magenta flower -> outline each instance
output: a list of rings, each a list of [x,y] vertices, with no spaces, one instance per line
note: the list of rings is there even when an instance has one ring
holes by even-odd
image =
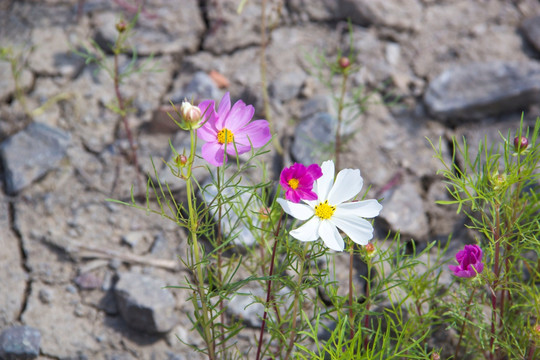
[[[280,176],[280,184],[286,190],[285,198],[297,204],[301,199],[308,200],[317,200],[317,194],[312,190],[313,188],[314,181],[318,179],[322,176],[322,170],[318,164],[313,164],[306,168],[303,164],[294,163],[291,167],[283,169]]]
[[[227,158],[225,152],[229,155],[238,155],[250,151],[252,147],[257,148],[261,147],[267,143],[271,138],[268,122],[265,120],[259,120],[251,121],[254,114],[254,106],[246,105],[242,100],[237,101],[231,109],[231,105],[229,93],[226,93],[221,100],[217,112],[214,109],[214,101],[210,100],[203,101],[199,106],[206,120],[203,126],[196,131],[199,138],[206,142],[202,148],[202,157],[211,164],[220,167]]]
[[[460,251],[456,254],[456,259],[459,265],[449,265],[449,269],[455,274],[453,275],[464,278],[468,278],[475,277],[479,273],[483,272],[484,265],[482,262],[482,257],[483,253],[481,249],[478,245],[465,245],[464,249]]]

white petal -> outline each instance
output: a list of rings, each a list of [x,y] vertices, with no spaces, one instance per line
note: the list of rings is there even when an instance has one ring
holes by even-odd
[[[322,221],[319,227],[319,235],[323,240],[326,246],[333,250],[338,251],[344,251],[344,243],[343,239],[334,225],[329,221]]]
[[[296,229],[289,232],[291,236],[301,241],[313,241],[318,240],[319,236],[318,232],[320,220],[318,217],[314,217],[308,221],[300,227]]]
[[[344,233],[348,235],[351,240],[358,244],[362,245],[366,245],[373,236],[373,228],[370,222],[364,219],[358,217],[338,216],[334,215],[330,221],[343,231]]]
[[[328,199],[328,195],[331,189],[334,182],[334,175],[335,171],[334,168],[334,164],[332,160],[329,160],[322,163],[321,168],[322,172],[322,176],[317,181],[317,193],[319,202],[323,202]]]
[[[306,220],[314,215],[314,209],[307,205],[299,203],[294,203],[278,197],[277,201],[281,206],[286,213],[290,215],[299,220]]]
[[[367,199],[369,200],[339,204],[333,216],[356,216],[366,218],[372,218],[379,215],[382,208],[382,206],[377,200],[373,199]]]
[[[356,169],[342,169],[338,174],[336,178],[334,185],[330,191],[328,195],[328,200],[330,204],[335,205],[341,204],[341,203],[351,199],[359,193],[363,185],[363,180],[360,174],[360,170]]]

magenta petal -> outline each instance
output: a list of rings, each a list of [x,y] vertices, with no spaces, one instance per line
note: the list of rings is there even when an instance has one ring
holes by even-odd
[[[208,142],[203,145],[201,153],[203,158],[210,164],[215,166],[219,166],[223,165],[223,161],[224,151],[222,145],[216,142]]]
[[[298,193],[301,199],[308,200],[317,200],[318,198],[317,194],[310,190],[303,189],[299,188],[298,190],[297,188],[297,193]]]
[[[250,144],[256,148],[261,147],[267,143],[271,138],[271,134],[266,120],[255,120],[250,123],[243,128],[237,133],[235,133],[235,141],[240,144],[248,145]]]
[[[299,203],[300,199],[301,199],[299,195],[296,192],[296,191],[290,188],[286,190],[286,199],[290,201],[295,203]]]
[[[321,167],[317,164],[312,164],[308,166],[307,171],[313,178],[313,180],[315,180],[319,179],[322,175],[322,171]]]

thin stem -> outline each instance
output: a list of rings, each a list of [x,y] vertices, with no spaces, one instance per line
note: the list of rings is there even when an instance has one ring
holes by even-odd
[[[499,264],[500,260],[500,245],[501,241],[500,234],[500,216],[499,212],[500,208],[498,203],[495,206],[495,228],[493,229],[495,244],[495,258],[494,269],[495,279],[492,285],[491,301],[492,309],[491,331],[490,346],[491,355],[491,359],[493,359],[495,353],[493,349],[496,333],[496,329],[495,327],[497,315],[496,316],[497,306],[497,295],[496,295],[500,274],[500,268]]]
[[[467,307],[466,307],[464,320],[460,331],[460,336],[455,350],[453,359],[458,359],[458,355],[460,347],[461,342],[464,334],[465,327],[469,314],[470,306],[472,302],[472,300],[476,291],[476,288],[474,288],[471,294],[467,303]]]
[[[259,338],[256,359],[260,360],[263,340],[264,331],[268,314],[268,307],[270,302],[272,298],[272,278],[274,270],[275,257],[277,250],[278,240],[279,231],[280,231],[283,214],[282,210],[277,227],[274,234],[274,242],[270,266],[268,283],[267,284],[267,291],[266,304],[261,325]]]
[[[368,269],[366,283],[366,314],[364,318],[364,328],[366,332],[366,334],[364,338],[364,349],[367,350],[368,348],[369,336],[368,332],[370,327],[369,324],[369,319],[370,301],[370,297],[371,275],[371,270],[372,268],[371,259],[368,259],[367,263]]]
[[[222,241],[222,229],[221,225],[222,217],[222,209],[221,186],[221,175],[226,173],[224,172],[225,162],[223,167],[218,167],[217,172],[217,187],[218,197],[217,201],[218,211],[217,236],[217,245],[218,249],[217,254],[217,269],[218,287],[221,288],[222,286],[222,247],[221,249]],[[225,317],[223,300],[220,296],[219,303],[220,312],[221,332],[221,339],[222,349],[225,350],[225,335],[224,331]]]
[[[271,133],[276,133],[272,119],[270,108],[270,101],[268,91],[267,74],[266,51],[267,44],[266,23],[266,0],[262,0],[261,7],[261,42],[260,65],[261,81],[263,102],[263,106],[266,119],[268,122]],[[283,155],[284,151],[277,137],[273,137],[272,140],[274,147],[279,155]]]
[[[348,297],[349,305],[349,310],[350,332],[350,339],[352,340],[354,336],[354,332],[355,328],[354,325],[353,302],[353,274],[354,252],[354,246],[351,241],[349,260],[349,299]]]
[[[132,155],[132,160],[135,167],[138,187],[139,192],[141,192],[143,188],[141,183],[138,160],[136,149],[133,137],[129,126],[127,117],[126,115],[127,111],[125,107],[125,103],[122,95],[120,91],[120,76],[118,60],[119,51],[118,40],[116,45],[115,43],[114,58],[114,88],[120,114],[126,133],[129,142]]]
[[[527,355],[526,360],[533,360],[533,357],[536,350],[536,346],[533,340],[532,342],[531,340],[529,350]]]
[[[193,202],[194,198],[194,192],[192,186],[192,167],[194,160],[196,145],[196,138],[194,130],[190,130],[191,143],[190,156],[188,161],[189,165],[187,173],[186,187],[188,204],[190,237],[192,242],[193,252],[194,258],[195,274],[197,285],[197,290],[202,310],[203,323],[201,324],[204,334],[204,340],[208,349],[208,356],[210,360],[216,360],[214,339],[211,330],[211,317],[209,317],[209,310],[207,304],[206,293],[204,285],[203,268],[202,270],[201,257],[197,234],[198,216]]]
[[[340,95],[338,103],[338,115],[336,131],[335,146],[335,165],[336,171],[338,171],[340,162],[339,161],[339,155],[341,147],[341,129],[343,118],[344,101],[346,89],[348,74],[347,68],[343,72]]]

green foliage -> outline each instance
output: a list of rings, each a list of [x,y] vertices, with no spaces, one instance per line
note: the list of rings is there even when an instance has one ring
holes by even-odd
[[[451,300],[458,306],[448,309],[447,315],[453,318],[453,327],[462,333],[463,352],[473,359],[485,357],[492,359],[515,358],[533,359],[540,353],[535,351],[532,327],[539,322],[540,306],[540,290],[537,285],[540,273],[540,225],[539,221],[540,203],[538,199],[540,194],[539,171],[540,152],[538,142],[540,120],[536,121],[534,129],[524,128],[522,119],[519,127],[514,134],[501,135],[502,141],[497,144],[489,144],[485,141],[478,144],[478,153],[473,155],[465,138],[460,142],[453,138],[454,151],[452,165],[444,161],[440,143],[435,155],[445,166],[440,172],[447,182],[447,188],[453,200],[438,202],[442,204],[457,204],[457,211],[465,214],[471,223],[467,226],[478,233],[477,239],[486,253],[486,269],[475,282],[462,282]],[[514,149],[514,138],[524,135],[529,139],[528,149]],[[484,306],[490,307],[490,314],[486,315]],[[456,359],[460,356],[456,349]]]

